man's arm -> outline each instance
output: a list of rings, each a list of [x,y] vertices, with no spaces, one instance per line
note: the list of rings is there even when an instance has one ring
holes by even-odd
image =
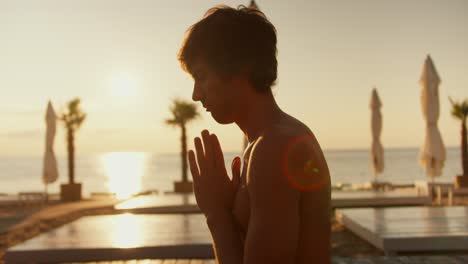
[[[248,169],[250,206],[250,216],[248,230],[245,242],[243,264],[266,263],[273,264],[277,263],[286,264],[292,264],[295,260],[298,243],[298,236],[300,222],[299,215],[299,204],[300,192],[289,184],[283,169],[284,164],[285,144],[273,138],[260,138],[253,150]]]
[[[245,244],[242,245],[239,232],[236,228],[233,215],[229,212],[207,216],[207,222],[214,241],[214,247],[216,258],[219,264],[239,264],[278,263],[285,264],[294,263],[298,241],[299,219],[299,191],[289,185],[285,176],[283,175],[281,165],[284,148],[274,141],[261,139],[256,143],[251,155],[247,173],[250,180],[248,186],[250,206],[250,215]]]
[[[213,246],[215,254],[216,259],[218,264],[242,264],[243,250],[243,246],[241,241],[239,231],[235,228],[234,216],[230,212],[226,212],[223,214],[211,215],[207,215],[207,223],[213,239]]]
[[[208,131],[204,130],[202,135],[205,148],[202,147],[200,138],[195,138],[195,145],[197,153],[198,167],[193,150],[189,152],[189,157],[190,167],[194,180],[194,190],[198,205],[206,217],[207,223],[213,238],[214,245],[214,249],[218,262],[224,264],[237,264],[242,262],[242,244],[240,240],[239,232],[236,228],[231,210],[232,205],[240,178],[240,162],[233,162],[232,168],[233,176],[231,181],[227,174],[224,162],[223,154],[218,139],[214,134],[210,135]]]

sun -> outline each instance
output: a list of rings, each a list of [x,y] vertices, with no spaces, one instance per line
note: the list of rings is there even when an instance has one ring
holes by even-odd
[[[137,92],[137,79],[132,74],[128,73],[117,73],[119,74],[114,74],[111,78],[110,83],[110,87],[112,96],[116,97],[127,98],[136,96]]]

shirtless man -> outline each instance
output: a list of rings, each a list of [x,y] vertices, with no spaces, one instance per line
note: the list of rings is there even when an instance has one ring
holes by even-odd
[[[221,6],[209,10],[203,19],[190,28],[179,54],[180,65],[194,77],[193,101],[199,101],[219,124],[236,123],[248,138],[249,144],[243,155],[242,163],[238,156],[232,162],[232,180],[228,175],[224,163],[224,157],[217,137],[205,130],[195,140],[195,153],[192,149],[188,155],[197,204],[206,217],[207,224],[212,235],[216,259],[219,264],[293,264],[330,263],[330,175],[323,153],[315,137],[308,127],[279,108],[270,89],[277,77],[276,42],[276,29],[260,11],[241,7],[237,9]]]

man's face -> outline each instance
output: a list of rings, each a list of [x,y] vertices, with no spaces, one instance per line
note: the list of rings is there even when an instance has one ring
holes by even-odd
[[[236,88],[232,80],[223,78],[204,62],[200,60],[193,64],[192,75],[194,79],[194,87],[192,97],[193,101],[200,101],[205,109],[209,112],[216,121],[221,124],[226,124],[234,122],[234,117],[236,97]]]

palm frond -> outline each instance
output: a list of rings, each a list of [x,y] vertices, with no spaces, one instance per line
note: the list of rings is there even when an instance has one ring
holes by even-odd
[[[66,107],[62,112],[62,113],[59,117],[60,120],[63,121],[66,128],[75,131],[79,129],[85,120],[87,115],[81,110],[80,105],[81,100],[78,98],[76,98],[68,102]]]
[[[172,118],[168,119],[165,120],[166,124],[173,125],[184,125],[189,122],[197,118],[199,115],[196,104],[180,99],[174,99],[170,108],[170,112],[172,113]]]
[[[449,96],[449,101],[450,101],[452,106],[451,113],[453,117],[462,121],[466,120],[466,119],[468,115],[468,99],[466,99],[462,101],[455,101],[451,98]]]

